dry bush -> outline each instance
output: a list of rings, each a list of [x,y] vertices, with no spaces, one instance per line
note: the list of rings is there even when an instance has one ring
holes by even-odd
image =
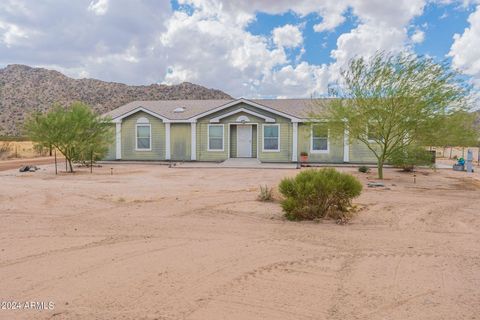
[[[267,201],[272,201],[273,199],[273,188],[269,188],[266,184],[265,186],[260,186],[260,192],[258,196],[258,200],[266,202]]]

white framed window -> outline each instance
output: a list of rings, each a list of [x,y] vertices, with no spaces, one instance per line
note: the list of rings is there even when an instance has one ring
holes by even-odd
[[[328,128],[326,124],[314,124],[311,128],[311,148],[310,152],[313,153],[328,153],[329,151],[329,133]]]
[[[222,124],[209,124],[208,127],[208,151],[224,151],[224,125]]]
[[[278,124],[263,124],[262,129],[262,138],[263,136],[262,151],[265,152],[279,152],[280,150],[280,125]]]
[[[151,151],[152,142],[151,139],[151,125],[148,119],[144,117],[142,117],[137,120],[136,127],[136,151]]]

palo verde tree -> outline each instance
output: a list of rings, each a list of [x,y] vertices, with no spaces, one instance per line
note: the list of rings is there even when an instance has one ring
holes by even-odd
[[[73,172],[72,162],[77,161],[85,162],[88,160],[101,158],[106,152],[112,136],[110,120],[102,117],[94,113],[88,105],[80,102],[75,102],[66,108],[56,104],[48,113],[35,113],[26,121],[25,128],[26,133],[31,140],[38,146],[46,148],[55,148],[59,150],[66,159],[69,165],[70,172]]]
[[[443,134],[441,125],[446,125],[449,115],[468,110],[468,98],[471,90],[450,67],[447,62],[437,62],[430,58],[407,53],[394,54],[379,52],[370,59],[356,58],[351,60],[347,68],[341,72],[341,80],[330,92],[336,99],[330,99],[325,111],[314,115],[315,117],[328,120],[331,135],[339,136],[344,133],[344,129],[348,130],[350,139],[364,144],[376,157],[378,166],[378,176],[383,180],[383,168],[393,154],[406,150],[410,145],[423,143],[426,136],[435,136],[440,140],[447,137]]]

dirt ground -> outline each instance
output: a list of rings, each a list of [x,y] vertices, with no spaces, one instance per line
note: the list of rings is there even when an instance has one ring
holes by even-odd
[[[18,169],[22,166],[27,165],[37,165],[54,163],[54,157],[40,157],[36,158],[16,159],[15,159],[0,161],[0,171],[3,171],[13,169]],[[64,167],[64,159],[62,158],[58,158],[57,161],[58,161],[58,165],[60,168]]]
[[[53,176],[53,165],[44,165],[41,171],[23,174],[13,170],[0,172],[0,297],[1,301],[54,303],[53,310],[0,310],[0,319],[340,319],[480,319],[480,175],[444,170],[418,172],[415,185],[412,175],[386,169],[386,188],[366,188],[355,203],[363,208],[348,225],[338,225],[333,222],[291,222],[284,220],[278,202],[266,203],[256,201],[260,183],[275,187],[283,177],[295,175],[299,170],[211,169],[184,169],[155,165],[124,165],[97,167],[92,176],[84,169],[74,175],[66,174]],[[340,168],[359,177],[365,185],[375,174],[360,174],[353,168]]]

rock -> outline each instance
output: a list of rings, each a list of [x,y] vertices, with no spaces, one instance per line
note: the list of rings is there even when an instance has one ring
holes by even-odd
[[[378,182],[370,182],[366,185],[369,187],[385,187],[384,183]]]
[[[28,172],[30,170],[29,166],[21,166],[19,170],[19,172]]]

